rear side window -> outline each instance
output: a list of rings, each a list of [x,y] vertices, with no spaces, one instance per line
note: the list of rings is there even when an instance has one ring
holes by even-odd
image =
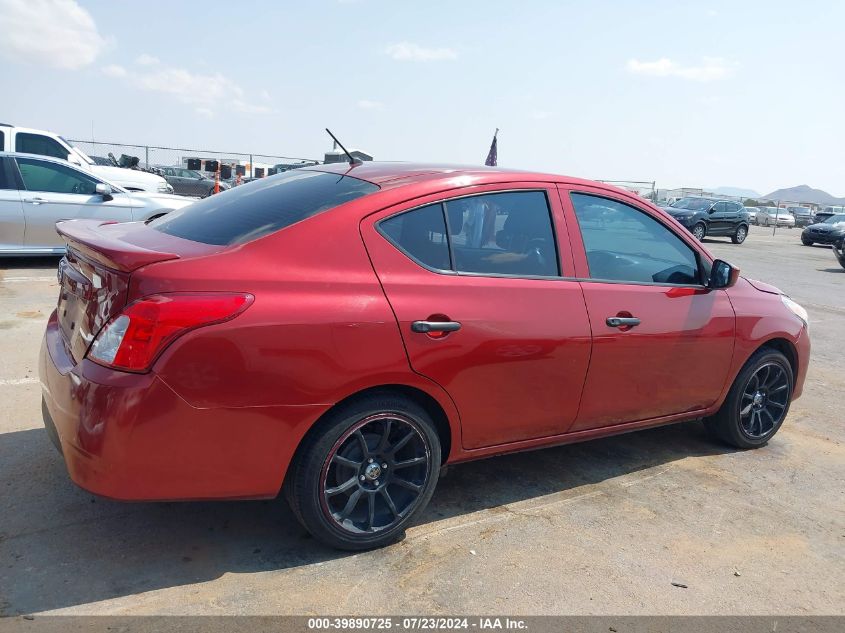
[[[693,250],[668,228],[647,214],[629,205],[605,198],[585,194],[573,193],[571,197],[583,239],[591,279],[636,283],[652,283],[690,285],[699,284],[698,259]]]
[[[15,151],[25,153],[35,154],[48,156],[64,160],[68,159],[69,153],[67,149],[53,139],[39,134],[21,133],[15,134]]]
[[[450,268],[449,250],[446,235],[447,231],[442,207],[440,203],[419,208],[387,219],[381,222],[379,227],[384,235],[397,247],[413,259],[429,267],[442,270]]]
[[[440,270],[450,270],[461,273],[518,276],[559,276],[559,270],[556,245],[548,203],[544,191],[521,191],[488,194],[459,198],[415,209],[379,222],[379,230],[397,247],[419,263]]]
[[[152,222],[150,226],[164,233],[193,241],[216,245],[232,245],[245,243],[257,239],[332,208],[377,191],[379,186],[353,177],[316,171],[296,170],[236,187],[223,193],[203,199]]]

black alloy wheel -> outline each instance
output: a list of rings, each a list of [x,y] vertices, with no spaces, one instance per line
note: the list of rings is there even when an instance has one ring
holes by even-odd
[[[291,467],[284,490],[295,515],[309,532],[324,543],[340,549],[361,550],[383,546],[401,539],[413,516],[427,504],[436,486],[441,464],[441,449],[439,437],[429,414],[415,402],[396,394],[384,393],[369,396],[331,411],[304,440]]]
[[[764,445],[776,434],[786,417],[791,403],[794,380],[792,367],[783,353],[773,348],[763,347],[753,354],[739,373],[719,411],[704,422],[710,435],[738,448],[756,448]]]
[[[788,407],[791,393],[791,378],[783,366],[774,362],[761,365],[752,375],[747,382],[739,404],[739,416],[742,429],[749,438],[756,439],[761,439],[767,436],[782,422]]]

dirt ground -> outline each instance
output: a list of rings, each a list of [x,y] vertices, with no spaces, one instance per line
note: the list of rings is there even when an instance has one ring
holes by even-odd
[[[813,358],[803,398],[796,401],[780,434],[764,449],[744,453],[710,443],[698,421],[579,444],[481,461],[452,468],[427,509],[403,542],[375,552],[348,554],[326,549],[305,535],[282,502],[124,504],[96,498],[72,485],[42,426],[36,360],[45,321],[56,302],[55,259],[0,260],[0,615],[44,612],[74,614],[485,614],[845,614],[845,467],[843,396],[845,392],[845,275],[828,248],[800,246],[798,231],[755,228],[745,245],[736,246],[723,239],[707,240],[707,247],[749,275],[782,288],[810,311]]]

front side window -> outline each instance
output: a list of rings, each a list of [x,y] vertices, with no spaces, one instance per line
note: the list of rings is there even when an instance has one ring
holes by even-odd
[[[379,230],[398,248],[417,261],[432,268],[462,273],[519,276],[559,276],[558,258],[549,206],[544,191],[513,191],[458,198],[422,207],[391,217],[379,223]]]
[[[687,285],[700,283],[698,260],[694,251],[680,238],[662,224],[647,214],[629,205],[606,198],[573,192],[571,197],[582,235],[591,279],[635,283],[651,283]]]
[[[181,238],[213,245],[230,245],[246,243],[287,227],[327,210],[377,191],[379,186],[350,176],[308,170],[296,170],[234,188],[220,195],[211,196],[170,213],[149,224],[157,230]]]
[[[69,151],[59,143],[53,139],[39,134],[21,133],[17,133],[15,137],[15,151],[25,153],[49,156],[67,161],[69,155]]]
[[[0,190],[12,190],[17,189],[12,178],[8,164],[8,159],[0,157]]]
[[[96,194],[96,185],[99,181],[70,167],[46,161],[24,158],[17,158],[17,163],[25,189],[29,191],[71,194],[92,195]]]

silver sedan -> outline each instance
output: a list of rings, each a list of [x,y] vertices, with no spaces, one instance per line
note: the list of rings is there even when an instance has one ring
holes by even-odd
[[[36,155],[0,152],[0,256],[63,254],[65,245],[55,230],[55,222],[68,219],[100,219],[120,222],[146,220],[189,205],[193,200],[178,196],[148,192],[130,192],[75,167],[67,162]]]

